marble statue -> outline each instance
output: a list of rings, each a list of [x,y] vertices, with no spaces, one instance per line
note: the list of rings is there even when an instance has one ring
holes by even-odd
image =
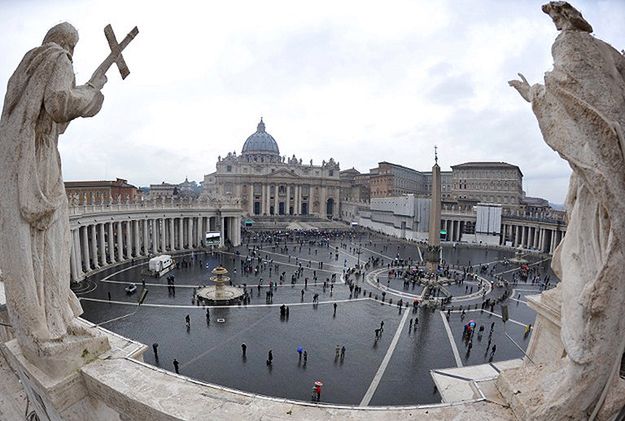
[[[542,10],[550,16],[560,32],[552,47],[554,70],[545,73],[544,84],[529,85],[524,77],[509,82],[531,105],[546,143],[568,162],[572,170],[566,205],[569,222],[566,235],[554,254],[552,267],[562,282],[558,286],[561,296],[561,338],[566,352],[557,370],[541,379],[544,399],[531,410],[535,419],[582,419],[593,416],[601,407],[609,390],[618,380],[618,369],[625,346],[625,279],[623,275],[625,228],[625,57],[610,45],[591,35],[592,27],[575,8],[566,2],[558,1],[544,5]]]
[[[107,80],[105,72],[113,63],[117,63],[123,78],[125,64],[120,52],[126,45],[111,44],[112,52],[85,85],[76,86],[72,62],[72,55],[79,38],[76,29],[68,23],[61,23],[51,28],[45,36],[42,45],[31,50],[26,54],[9,80],[0,121],[0,178],[2,182],[0,208],[0,269],[5,286],[8,312],[20,346],[28,359],[39,360],[64,354],[73,346],[86,350],[95,339],[76,319],[83,311],[70,286],[70,232],[68,214],[68,200],[65,192],[57,143],[71,121],[79,117],[93,117],[100,111],[104,98],[101,91]],[[57,357],[55,369],[62,369],[62,361]]]

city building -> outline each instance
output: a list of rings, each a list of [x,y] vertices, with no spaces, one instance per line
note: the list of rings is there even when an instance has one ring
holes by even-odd
[[[76,204],[97,203],[103,203],[111,201],[122,201],[120,202],[135,201],[139,196],[139,191],[134,185],[128,184],[127,179],[116,178],[116,180],[98,180],[66,181],[64,182],[66,194],[71,201]]]
[[[160,198],[170,199],[178,196],[178,185],[163,182],[160,184],[150,184],[149,189],[149,195],[150,199],[162,199]]]
[[[244,144],[240,155],[230,151],[225,157],[219,157],[216,166],[216,171],[204,177],[202,194],[211,197],[227,196],[239,198],[243,211],[250,216],[293,215],[310,215],[325,218],[339,218],[340,187],[341,187],[339,163],[332,158],[314,166],[312,160],[305,164],[301,158],[281,156],[277,141],[266,130],[265,124],[261,118],[257,131],[248,137]]]
[[[370,170],[370,197],[373,198],[398,196],[404,194],[411,194],[422,195],[426,194],[426,177],[423,173],[407,167],[383,161],[378,163],[378,167]]]
[[[469,162],[452,166],[452,181],[451,200],[459,205],[469,207],[473,206],[480,202],[501,204],[505,208],[519,208],[524,197],[522,186],[523,174],[518,166],[502,162]]]
[[[369,201],[370,197],[370,174],[363,174],[354,168],[351,169],[340,171],[340,184],[341,188],[340,201],[354,201],[356,202]]]

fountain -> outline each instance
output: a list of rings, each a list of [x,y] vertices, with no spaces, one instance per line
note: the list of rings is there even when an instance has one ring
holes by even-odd
[[[231,279],[227,276],[228,270],[221,265],[214,268],[211,272],[214,275],[209,278],[216,285],[202,287],[197,292],[197,299],[202,303],[206,305],[229,305],[238,303],[244,294],[243,289],[225,284]]]

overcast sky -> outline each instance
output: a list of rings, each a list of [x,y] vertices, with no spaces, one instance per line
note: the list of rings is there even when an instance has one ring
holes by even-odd
[[[317,162],[332,157],[345,169],[354,167],[364,173],[383,160],[425,171],[433,164],[433,145],[439,146],[439,162],[443,168],[466,161],[503,161],[518,165],[524,173],[524,188],[528,195],[544,197],[555,203],[563,203],[570,171],[566,163],[544,144],[530,107],[506,82],[522,71],[531,83],[542,81],[543,72],[551,68],[550,48],[557,33],[549,17],[539,10],[543,1],[310,1],[216,1],[212,2],[64,1],[0,1],[0,22],[4,35],[0,40],[0,92],[4,98],[7,81],[26,51],[40,44],[49,27],[66,20],[78,29],[81,39],[73,56],[78,85],[85,82],[109,51],[102,29],[110,22],[120,41],[135,24],[141,32],[123,54],[132,74],[122,82],[116,67],[109,70],[103,109],[95,118],[75,120],[59,141],[65,180],[126,178],[134,185],[201,179],[214,170],[217,157],[231,151],[239,153],[246,138],[255,131],[261,115],[283,154]],[[599,37],[620,50],[625,48],[625,1],[574,1]]]

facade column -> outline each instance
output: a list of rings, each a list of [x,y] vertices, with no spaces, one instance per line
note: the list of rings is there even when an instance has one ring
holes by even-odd
[[[90,256],[92,264],[94,269],[98,269],[100,266],[98,261],[97,234],[97,228],[95,224],[90,225],[91,237],[90,252]]]
[[[291,185],[287,183],[286,190],[285,210],[285,215],[290,215],[290,201]]]
[[[108,222],[108,255],[109,259],[112,264],[116,262],[116,257],[114,251],[115,247],[114,246],[113,222]]]
[[[117,258],[119,262],[120,262],[124,260],[123,251],[123,237],[122,222],[118,220],[117,225]]]
[[[555,236],[553,232],[552,230],[552,232],[550,244],[550,248],[549,253],[551,254],[554,252],[557,245],[555,240],[556,240]]]
[[[83,257],[83,261],[86,272],[88,272],[92,270],[89,253],[88,231],[88,227],[87,226],[79,228],[82,230],[82,248],[81,246]]]
[[[266,209],[267,215],[270,215],[271,205],[271,187],[268,183],[266,187],[267,188],[266,203]]]
[[[98,252],[101,266],[105,266],[107,265],[106,256],[105,233],[104,224],[100,223],[98,226],[99,235],[98,236],[99,243]]]
[[[522,224],[520,227],[520,244],[521,248],[525,248],[524,242],[525,236],[525,228]]]
[[[298,185],[295,186],[294,206],[294,213],[295,215],[299,215],[300,213],[300,196],[299,198],[300,192],[300,186]]]
[[[278,215],[279,213],[279,200],[278,189],[279,185],[277,183],[274,188],[274,215]]]
[[[546,229],[542,229],[541,227],[539,235],[539,248],[541,252],[544,252],[544,238]]]
[[[252,182],[249,186],[249,216],[254,215],[254,185]]]

